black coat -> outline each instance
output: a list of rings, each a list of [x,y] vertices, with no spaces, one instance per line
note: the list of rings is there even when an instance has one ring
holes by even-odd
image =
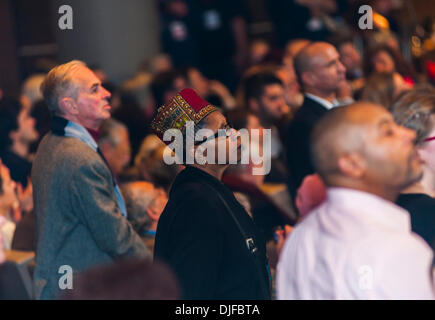
[[[303,181],[304,177],[315,172],[315,170],[312,164],[310,153],[310,137],[312,129],[317,122],[328,110],[322,105],[305,95],[304,103],[296,113],[294,118],[289,127],[289,131],[287,139],[287,157],[290,180],[289,183],[289,189],[293,196]]]
[[[156,237],[155,248],[155,259],[164,261],[170,265],[177,275],[183,291],[183,297],[187,299],[270,299],[269,276],[264,238],[248,214],[235,198],[232,192],[221,182],[207,173],[197,168],[188,167],[177,176],[171,189],[168,203],[159,220]],[[257,249],[255,255],[247,249],[246,241],[218,194],[225,200],[248,238],[252,238]]]

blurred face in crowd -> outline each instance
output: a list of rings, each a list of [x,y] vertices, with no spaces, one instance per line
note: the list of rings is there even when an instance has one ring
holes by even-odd
[[[356,69],[361,67],[361,56],[357,49],[355,47],[351,42],[347,42],[343,44],[342,44],[339,49],[340,59],[342,63],[348,71]]]
[[[109,100],[111,95],[101,84],[101,82],[95,74],[88,68],[84,66],[80,66],[75,70],[73,72],[72,76],[78,94],[76,99],[63,98],[62,100],[68,99],[67,104],[68,113],[72,114],[75,121],[87,128],[97,130],[103,121],[110,118],[110,113],[111,107],[109,104]]]
[[[149,207],[148,208],[148,213],[153,220],[158,221],[159,218],[164,209],[165,208],[168,201],[168,198],[165,191],[163,189],[152,186],[153,199]]]
[[[341,82],[345,80],[345,74],[346,70],[342,63],[341,63],[339,54],[333,45],[325,43],[317,43],[312,46],[310,51],[312,56],[311,61],[310,70],[303,73],[302,78],[304,83],[306,83],[310,88],[314,88],[318,91],[325,94],[329,94],[337,91]]]
[[[181,18],[186,16],[189,12],[188,6],[187,5],[184,0],[170,0],[172,1],[168,1],[168,8],[167,6],[169,12],[174,15]]]
[[[373,63],[374,71],[377,72],[386,72],[390,73],[395,71],[395,66],[393,58],[385,51],[380,51],[374,55],[372,59]]]
[[[13,140],[17,140],[25,144],[30,144],[38,139],[39,135],[35,128],[35,119],[29,115],[29,109],[25,108],[22,108],[18,116],[17,122],[18,126],[17,131],[11,133]]]
[[[11,179],[9,171],[7,167],[0,162],[0,175],[1,177],[0,181],[2,184],[0,190],[0,207],[3,212],[12,208],[18,201],[15,190],[16,188],[16,183]]]
[[[276,76],[281,80],[284,86],[284,96],[287,104],[291,107],[298,107],[302,103],[303,97],[300,91],[300,87],[294,70],[293,63],[285,66],[281,68],[276,72]]]
[[[129,163],[131,155],[131,150],[128,131],[125,129],[120,127],[115,130],[114,137],[114,142],[107,141],[100,146],[101,149],[110,167],[115,174],[120,174],[125,167]]]
[[[284,87],[279,84],[270,84],[263,87],[263,93],[260,97],[259,101],[257,101],[259,111],[262,119],[265,123],[264,125],[268,125],[271,121],[272,122],[279,120],[288,113],[289,113],[290,109],[286,102],[284,92]]]
[[[195,68],[191,68],[188,72],[188,79],[190,83],[192,88],[201,96],[207,96],[209,91],[209,87],[208,80],[204,77],[200,71]]]
[[[364,149],[363,154],[366,161],[366,168],[365,179],[375,184],[388,185],[397,189],[402,189],[420,180],[422,176],[421,160],[417,152],[415,145],[416,133],[412,130],[398,125],[394,120],[392,115],[385,109],[380,106],[372,105],[364,109],[360,109],[360,114],[356,115],[362,119],[365,123],[363,127],[364,131]]]

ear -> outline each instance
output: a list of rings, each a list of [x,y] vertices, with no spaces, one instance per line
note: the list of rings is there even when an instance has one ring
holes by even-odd
[[[254,98],[250,98],[248,102],[249,106],[249,109],[253,111],[254,113],[258,113],[260,110],[259,104],[257,100]]]
[[[366,170],[367,165],[365,160],[358,154],[354,153],[350,153],[345,155],[340,156],[338,160],[338,167],[341,173],[349,177],[356,179],[360,179],[364,174]]]
[[[76,115],[78,112],[78,110],[76,102],[72,98],[68,97],[62,97],[64,98],[60,99],[59,104],[62,110],[64,110],[65,113],[70,113],[68,114]]]
[[[303,72],[301,76],[302,83],[307,85],[309,86],[313,86],[315,83],[315,76],[312,72],[308,71],[304,72]]]
[[[152,205],[147,208],[147,213],[150,218],[154,221],[158,221],[160,215],[159,214],[156,210],[153,205]]]

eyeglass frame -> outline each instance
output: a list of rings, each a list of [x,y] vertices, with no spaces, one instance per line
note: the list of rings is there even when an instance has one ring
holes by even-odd
[[[196,146],[200,145],[204,143],[210,139],[211,140],[216,139],[223,136],[228,137],[231,135],[227,133],[230,130],[234,130],[233,126],[227,123],[223,128],[218,129],[218,130],[215,134],[204,139],[200,141],[196,141],[194,142],[194,146]],[[225,135],[222,135],[221,133],[222,131],[220,130],[225,130]]]

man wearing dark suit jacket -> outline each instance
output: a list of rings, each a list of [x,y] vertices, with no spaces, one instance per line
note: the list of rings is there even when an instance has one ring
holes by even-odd
[[[305,176],[314,173],[314,169],[311,160],[309,149],[309,140],[312,129],[318,120],[330,109],[338,104],[336,93],[345,80],[345,68],[339,60],[339,55],[334,46],[325,42],[315,42],[305,47],[295,58],[294,64],[298,79],[305,95],[304,103],[296,113],[291,125],[289,127],[289,135],[287,141],[287,156],[290,175],[289,188],[293,196]]]
[[[52,116],[51,130],[40,143],[32,168],[32,176],[36,222],[36,264],[34,276],[35,293],[36,299],[52,299],[57,297],[62,289],[71,289],[76,274],[93,266],[112,262],[118,258],[124,257],[151,258],[150,253],[125,218],[126,211],[124,202],[111,172],[94,139],[102,122],[110,117],[109,92],[103,88],[98,78],[82,61],[73,61],[56,67],[49,72],[42,85],[41,89]],[[69,281],[64,271],[72,269],[73,273]]]

